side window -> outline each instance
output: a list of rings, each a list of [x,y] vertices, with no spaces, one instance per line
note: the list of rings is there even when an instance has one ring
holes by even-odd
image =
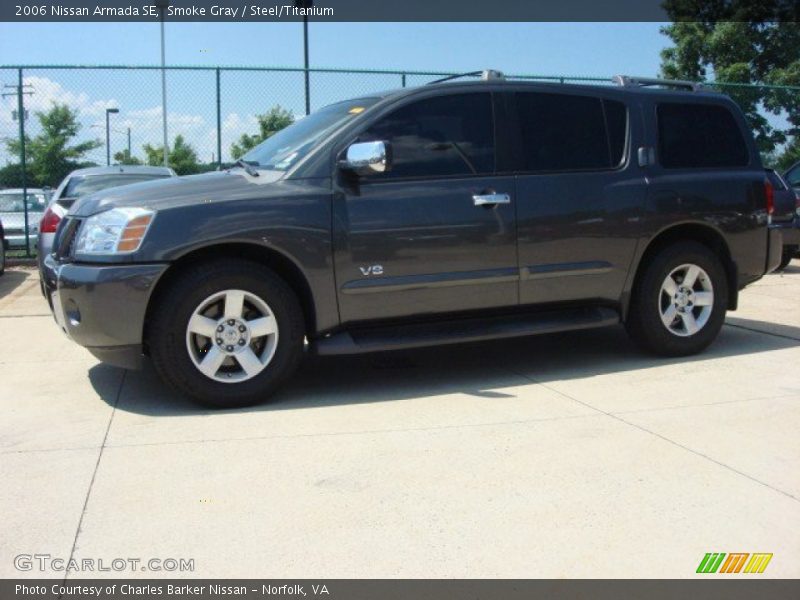
[[[786,174],[786,179],[791,186],[796,187],[800,187],[800,163],[789,170]]]
[[[749,162],[749,154],[739,127],[729,110],[724,106],[701,104],[661,103],[657,107],[660,163],[666,168],[706,168],[746,166]]]
[[[495,158],[491,95],[485,92],[440,96],[418,101],[400,108],[377,122],[359,137],[360,141],[384,140],[390,142],[392,149],[392,167],[389,173],[370,175],[370,179],[389,179],[411,177],[441,177],[493,173]]]
[[[618,102],[607,102],[609,122],[613,135],[607,135],[603,100],[594,97],[551,93],[519,92],[515,94],[522,139],[522,168],[527,171],[562,171],[607,169],[620,164],[624,148],[627,116],[624,105]]]

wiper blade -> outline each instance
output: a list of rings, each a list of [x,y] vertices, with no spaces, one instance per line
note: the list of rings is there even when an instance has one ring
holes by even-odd
[[[259,171],[254,167],[252,162],[241,159],[237,159],[233,166],[238,166],[244,169],[250,176],[257,177],[259,176]]]

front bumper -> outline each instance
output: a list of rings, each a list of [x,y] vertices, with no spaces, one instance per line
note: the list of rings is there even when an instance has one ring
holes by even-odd
[[[95,265],[58,262],[50,255],[44,258],[42,273],[43,287],[57,324],[68,337],[80,345],[85,347],[102,361],[126,368],[140,368],[142,361],[142,339],[147,305],[156,282],[168,267],[164,264],[126,265]]]

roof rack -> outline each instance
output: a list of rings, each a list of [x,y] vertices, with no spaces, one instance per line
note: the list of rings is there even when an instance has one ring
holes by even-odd
[[[480,76],[482,81],[489,81],[504,80],[505,76],[501,71],[489,69],[484,70],[475,71],[452,75],[429,82],[427,85],[436,84],[464,77],[476,76]]]
[[[682,80],[676,80],[653,78],[634,77],[623,75],[616,75],[611,78],[614,84],[624,87],[635,87],[658,86],[686,89],[690,91],[700,91],[704,89],[701,83]]]

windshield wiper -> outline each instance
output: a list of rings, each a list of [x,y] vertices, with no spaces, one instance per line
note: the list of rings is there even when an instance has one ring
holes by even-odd
[[[259,171],[253,167],[254,165],[258,165],[258,163],[251,161],[246,161],[242,159],[237,159],[233,166],[238,166],[244,169],[250,176],[257,177],[259,176]]]

